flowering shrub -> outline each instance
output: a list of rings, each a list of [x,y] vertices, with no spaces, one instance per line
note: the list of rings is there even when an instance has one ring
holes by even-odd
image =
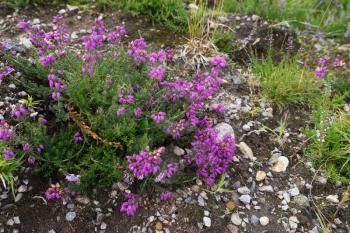
[[[197,166],[197,173],[206,180],[207,185],[213,185],[217,176],[225,172],[232,162],[235,149],[234,139],[229,134],[220,139],[206,114],[205,101],[217,93],[222,82],[220,75],[228,64],[223,57],[214,57],[211,68],[192,77],[182,78],[174,77],[168,74],[167,67],[172,63],[173,55],[171,50],[149,51],[147,43],[142,37],[126,43],[126,29],[121,25],[116,27],[114,31],[107,33],[102,20],[96,19],[90,34],[82,37],[83,45],[82,56],[70,50],[70,42],[62,17],[54,17],[54,30],[48,32],[36,25],[32,25],[30,21],[21,23],[17,26],[26,31],[31,41],[36,48],[38,65],[48,69],[47,79],[52,101],[56,103],[57,112],[64,112],[73,108],[78,110],[83,121],[88,122],[88,126],[78,122],[81,132],[76,130],[76,126],[66,127],[60,132],[47,136],[45,144],[36,148],[41,152],[44,159],[51,160],[57,170],[65,172],[67,181],[83,185],[93,176],[98,184],[104,179],[115,178],[112,174],[120,169],[120,164],[128,163],[127,167],[130,174],[138,180],[153,179],[155,183],[168,181],[188,164]],[[182,137],[195,135],[193,145],[194,155],[175,156],[166,148],[170,141],[178,142]],[[139,205],[139,200],[134,194],[128,194],[125,201],[121,206],[121,211],[133,216]],[[47,192],[47,199],[65,199],[70,191],[54,184]],[[27,114],[20,106],[16,106],[13,111],[14,117],[21,117]],[[219,104],[214,110],[223,113],[225,108]],[[161,200],[170,199],[171,195],[167,193]],[[124,147],[113,146],[120,142]],[[7,137],[4,132],[2,137]]]
[[[322,57],[317,61],[317,66],[315,70],[315,76],[319,79],[324,80],[332,85],[336,91],[338,91],[343,92],[347,90],[350,90],[350,74],[349,70],[346,65],[341,59],[337,57],[332,59],[332,58],[327,55],[326,55]]]

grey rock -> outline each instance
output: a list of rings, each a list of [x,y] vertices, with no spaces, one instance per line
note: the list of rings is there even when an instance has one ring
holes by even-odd
[[[76,213],[74,212],[68,212],[66,215],[66,220],[69,221],[73,221],[76,217]]]
[[[250,222],[254,225],[256,225],[254,226],[258,225],[259,221],[259,218],[257,217],[258,216],[252,215],[250,219]]]
[[[181,148],[177,146],[175,146],[173,151],[175,155],[180,156],[184,155],[185,153],[185,151]]]
[[[233,213],[231,216],[231,222],[236,225],[238,226],[241,225],[242,221],[242,219],[240,217],[238,213]]]
[[[307,196],[301,194],[301,195],[296,196],[293,198],[293,202],[300,207],[301,207],[305,208],[310,206],[310,202],[308,198],[309,197],[305,197]]]
[[[98,212],[96,216],[96,221],[99,225],[101,223],[104,217],[104,214],[100,212]]]
[[[242,195],[239,199],[242,203],[246,204],[250,204],[251,200],[251,199],[250,195]]]
[[[273,187],[270,185],[264,185],[266,186],[259,187],[259,191],[264,192],[274,192]]]
[[[339,202],[338,195],[330,195],[326,197],[326,200],[330,202],[338,204]]]
[[[49,233],[56,233],[55,230],[52,229],[47,232]]]
[[[103,222],[100,227],[101,230],[105,230],[107,228],[107,224]]]
[[[229,233],[238,233],[238,227],[234,226],[236,225],[229,224],[228,223],[227,228],[229,231]]]
[[[10,219],[6,222],[6,225],[11,226],[13,226],[15,222],[14,221],[12,218]]]
[[[17,215],[16,217],[13,217],[13,220],[15,224],[20,224],[21,222],[20,223],[20,219]]]
[[[250,147],[244,142],[240,142],[238,145],[238,146],[244,157],[245,158],[249,159],[253,161],[255,160],[254,154],[253,153]]]
[[[17,202],[18,202],[22,199],[23,195],[23,193],[18,193],[16,196],[14,201]]]
[[[288,192],[292,197],[299,195],[300,193],[299,189],[296,187],[295,188],[289,189]]]
[[[248,187],[244,186],[242,187],[241,187],[237,189],[238,193],[245,195],[250,194],[250,189]]]
[[[229,135],[233,137],[234,138],[235,136],[234,131],[231,125],[230,125],[226,123],[223,122],[218,124],[214,127],[218,132],[218,140],[221,140],[224,136],[228,134]]]
[[[205,202],[202,196],[200,194],[198,197],[198,204],[201,206],[205,206]]]

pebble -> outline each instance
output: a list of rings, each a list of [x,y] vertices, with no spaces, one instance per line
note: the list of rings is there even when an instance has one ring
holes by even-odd
[[[250,219],[250,221],[253,225],[257,225],[259,222],[259,218],[257,217],[258,216],[252,215]]]
[[[244,156],[244,158],[252,160],[252,161],[255,160],[254,154],[253,153],[250,147],[244,142],[240,142],[238,145],[238,146],[240,150]]]
[[[232,126],[226,123],[223,122],[218,124],[213,128],[218,131],[218,135],[217,139],[220,140],[227,134],[228,134],[232,137],[235,138],[234,130],[233,130]]]
[[[16,196],[14,201],[17,202],[18,202],[22,199],[23,195],[23,193],[18,193]]]
[[[310,203],[308,197],[307,197],[304,195],[297,195],[299,196],[295,196],[293,200],[294,203],[299,206],[305,208],[310,206]]]
[[[332,202],[338,204],[339,202],[338,195],[330,195],[326,197],[326,200],[330,202]]]
[[[200,194],[198,197],[198,202],[199,206],[205,206],[205,202],[202,196]]]
[[[77,198],[75,199],[78,203],[86,205],[90,204],[90,199],[86,197],[82,196],[77,196]]]
[[[250,189],[247,187],[246,186],[238,188],[237,192],[238,190],[238,193],[245,195],[250,194]]]
[[[262,226],[265,226],[269,224],[269,218],[265,216],[264,216],[260,218],[259,221]]]
[[[74,212],[68,212],[66,215],[66,220],[69,221],[73,221],[76,217],[76,213]]]
[[[291,229],[297,229],[299,221],[298,220],[296,216],[291,216],[289,219],[289,225]]]
[[[295,188],[289,189],[288,192],[292,197],[299,195],[300,193],[299,189],[296,187]]]
[[[226,204],[226,208],[232,211],[233,210],[236,208],[236,204],[232,201],[228,201]]]
[[[264,192],[274,192],[274,190],[272,186],[270,185],[264,185],[266,186],[259,187],[259,191]]]
[[[13,226],[15,222],[14,221],[12,218],[10,219],[6,222],[6,225],[11,226]]]
[[[177,146],[175,146],[173,151],[175,155],[180,156],[184,155],[185,153],[185,151],[181,148]]]
[[[107,224],[103,222],[102,223],[100,227],[101,230],[105,230],[107,228]]]
[[[259,181],[263,181],[266,177],[266,172],[262,171],[257,171],[256,176],[256,181],[261,182]]]
[[[20,193],[26,192],[27,190],[27,186],[25,185],[21,185],[18,189],[17,191]]]
[[[20,219],[17,215],[16,217],[13,217],[13,220],[15,224],[20,224],[21,222],[20,223]]]
[[[242,203],[246,204],[250,204],[251,200],[251,199],[250,195],[242,195],[239,199]]]
[[[62,14],[61,15],[66,13],[66,10],[64,9],[62,9],[58,11],[58,14]]]
[[[47,232],[49,233],[56,233],[55,230],[52,229]]]
[[[233,213],[231,216],[231,222],[236,225],[238,226],[241,225],[242,221],[242,219],[240,217],[238,213]]]
[[[272,171],[277,172],[285,172],[289,164],[289,161],[287,157],[283,156],[279,156],[277,159],[276,163],[275,163],[271,169]]]
[[[238,233],[238,229],[235,225],[229,224],[228,223],[227,228],[229,231],[229,233]]]
[[[244,131],[248,131],[246,132],[250,131],[250,126],[246,124],[245,125],[244,124],[242,128]]]
[[[211,219],[208,217],[203,217],[203,220],[204,226],[209,227],[211,226]]]

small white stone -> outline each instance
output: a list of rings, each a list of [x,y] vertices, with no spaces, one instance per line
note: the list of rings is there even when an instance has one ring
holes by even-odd
[[[240,150],[244,156],[244,158],[246,158],[252,160],[252,161],[255,160],[254,155],[250,147],[244,142],[240,142],[238,145],[238,146]]]
[[[66,10],[64,9],[62,9],[58,11],[58,14],[62,14],[61,15],[66,13]]]
[[[285,172],[289,164],[289,162],[288,158],[284,156],[281,156],[277,158],[277,162],[275,163],[271,169],[272,171],[277,172]]]
[[[241,195],[239,199],[242,203],[246,204],[250,204],[251,200],[251,197],[248,195],[242,195],[242,197]]]
[[[338,204],[339,202],[338,195],[330,195],[326,197],[326,201],[327,200],[334,203]]]
[[[250,194],[250,189],[248,187],[244,186],[242,187],[241,187],[237,189],[238,193],[245,195]]]
[[[68,212],[66,215],[66,220],[69,221],[73,221],[76,217],[76,213],[74,212]]]
[[[265,216],[264,216],[260,218],[259,221],[262,226],[265,226],[269,224],[269,218]]]
[[[289,189],[288,192],[292,197],[299,195],[300,193],[299,189],[296,187],[295,188]]]
[[[250,131],[250,126],[246,124],[244,125],[243,125],[242,129],[245,131]]]
[[[238,213],[233,213],[231,216],[231,222],[236,225],[238,226],[241,225],[242,221],[242,219],[240,217]]]
[[[263,181],[266,177],[266,172],[262,171],[257,171],[256,176],[256,181],[261,182],[259,181]]]
[[[203,217],[203,220],[204,226],[209,227],[211,226],[211,219],[208,217]]]

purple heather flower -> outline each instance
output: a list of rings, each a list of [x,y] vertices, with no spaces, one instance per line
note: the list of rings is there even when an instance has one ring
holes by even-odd
[[[185,119],[181,119],[180,121],[171,123],[166,129],[165,132],[172,135],[172,137],[174,140],[178,140],[183,132],[187,128],[189,124],[188,123]]]
[[[130,104],[134,103],[135,99],[136,98],[132,95],[128,95],[127,97],[122,97],[124,96],[119,97],[118,101],[120,102],[118,103]]]
[[[136,118],[140,118],[142,114],[142,109],[139,107],[137,107],[134,111],[134,115]]]
[[[327,55],[325,55],[325,56],[319,59],[318,63],[319,65],[323,65],[327,64],[330,59],[331,58]]]
[[[345,63],[341,60],[338,58],[336,58],[333,62],[332,64],[334,68],[340,67],[344,67],[345,65]]]
[[[47,120],[45,118],[41,117],[40,117],[38,121],[41,126],[43,126],[47,124]]]
[[[74,136],[74,143],[77,144],[78,144],[84,140],[81,134],[79,133],[81,132],[76,132]]]
[[[42,65],[47,66],[51,63],[54,63],[56,60],[54,56],[54,54],[50,53],[52,54],[46,55],[48,56],[44,56],[40,58],[39,57],[39,61]]]
[[[224,104],[217,104],[213,106],[213,109],[217,112],[223,114],[225,113],[225,108]]]
[[[327,72],[327,67],[321,66],[323,67],[317,67],[315,71],[315,76],[320,79],[322,79],[326,76]]]
[[[166,113],[164,112],[159,112],[156,114],[151,115],[151,117],[155,122],[159,124],[159,123],[165,119],[166,115]]]
[[[30,148],[30,146],[27,142],[26,144],[23,144],[22,147],[22,151],[25,153],[29,152]]]
[[[56,99],[60,98],[61,94],[60,92],[53,92],[52,94],[52,98],[55,99]]]
[[[20,105],[17,105],[13,107],[11,111],[11,113],[12,117],[17,118],[19,118],[28,114],[28,110],[24,107]]]
[[[146,177],[152,174],[156,174],[159,170],[159,165],[162,163],[161,154],[164,153],[165,149],[164,147],[161,147],[156,150],[152,151],[153,152],[143,150],[138,154],[134,154],[130,156],[127,156],[128,164],[129,169],[133,172],[134,176],[141,180],[145,177]]]
[[[147,44],[144,39],[145,38],[138,38],[140,39],[136,39],[129,44],[129,49],[127,53],[131,56],[132,56],[135,61],[138,61],[145,62],[147,57],[147,53],[145,49],[149,46]]]
[[[0,125],[0,139],[4,141],[6,141],[12,136],[13,132],[9,129],[5,128],[4,126]]]
[[[123,107],[119,107],[116,113],[117,116],[120,117],[124,115],[126,110],[126,107],[122,106]]]
[[[179,168],[179,164],[177,163],[169,163],[165,169],[155,178],[155,182],[160,183],[158,182],[162,182],[166,179],[170,178],[171,177],[177,172]]]
[[[196,135],[192,144],[195,157],[195,161],[197,166],[197,173],[205,178],[207,186],[210,186],[214,184],[215,178],[225,172],[227,168],[231,165],[236,148],[234,140],[230,135],[225,135],[222,139],[218,140],[218,132],[213,128],[208,126],[204,129],[198,131]]]
[[[70,174],[68,174],[65,178],[67,181],[75,183],[80,184],[80,177],[81,179],[80,175]]]
[[[126,199],[126,201],[122,203],[120,211],[123,212],[124,212],[129,216],[133,216],[136,212],[139,206],[138,199],[138,198],[135,194],[131,193],[125,195]]]
[[[126,30],[124,25],[118,25],[117,27],[116,25],[116,30],[119,35],[121,36],[125,36],[126,34]]]
[[[165,61],[166,57],[166,53],[165,55],[164,51],[160,50],[162,51],[156,52],[152,52],[149,56],[149,61],[153,64],[159,62],[161,63]]]
[[[28,161],[29,164],[34,166],[36,162],[36,161],[35,157],[31,156],[30,156],[27,161]]]
[[[17,24],[17,28],[24,30],[28,29],[29,25],[30,25],[30,21],[22,21]]]
[[[157,79],[160,81],[162,81],[164,77],[165,73],[165,71],[162,65],[157,66],[159,67],[151,67],[150,73],[149,75],[150,79],[156,78]]]
[[[347,81],[347,85],[348,83],[350,86],[350,77]]]
[[[167,202],[168,201],[173,197],[174,193],[170,191],[164,191],[166,192],[162,192],[160,195],[160,200],[164,202]]]
[[[172,60],[174,56],[173,51],[169,49],[169,50],[166,51],[166,56],[168,60]]]
[[[39,144],[39,146],[38,144],[36,148],[39,153],[42,153],[44,149],[44,145],[43,144]]]
[[[6,76],[10,74],[15,71],[12,67],[8,66],[4,69],[4,70],[0,72],[0,80],[4,78]]]
[[[218,68],[223,68],[227,66],[228,65],[224,57],[220,56],[217,56],[213,58],[211,62],[211,64],[217,67]]]
[[[8,160],[13,158],[15,155],[15,153],[9,149],[5,149],[3,153],[3,155],[4,159]]]

